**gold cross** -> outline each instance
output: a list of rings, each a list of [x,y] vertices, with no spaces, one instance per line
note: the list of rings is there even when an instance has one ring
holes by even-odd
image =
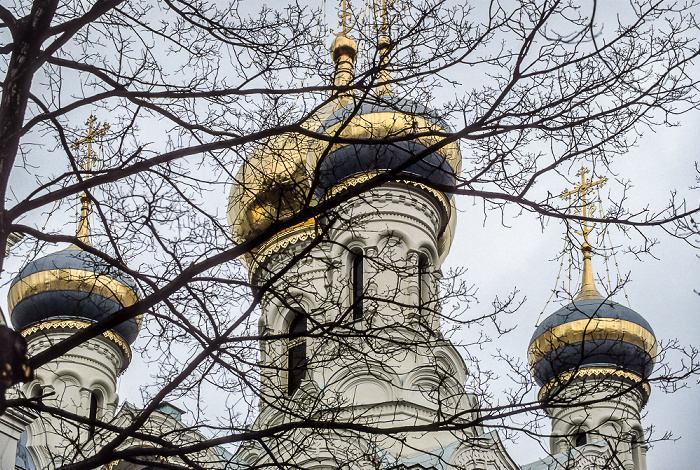
[[[585,218],[594,212],[595,208],[595,203],[587,200],[587,196],[592,193],[595,188],[601,187],[607,182],[607,178],[603,177],[597,181],[594,182],[591,180],[586,181],[585,175],[591,171],[583,166],[575,175],[580,176],[581,180],[580,184],[569,191],[564,191],[560,196],[562,199],[569,200],[574,196],[575,213]],[[583,236],[584,245],[589,245],[588,240],[588,234],[595,228],[593,223],[589,229],[587,220],[581,220],[582,231],[576,231],[576,233]]]
[[[96,117],[92,113],[85,124],[89,127],[84,133],[84,137],[80,139],[76,139],[71,146],[73,150],[79,151],[82,146],[86,146],[87,148],[86,154],[83,160],[83,169],[87,172],[91,171],[93,163],[96,159],[97,155],[92,148],[92,144],[100,137],[104,137],[109,129],[109,124],[104,123],[101,128],[96,124]]]
[[[348,27],[348,18],[351,17],[351,13],[348,10],[348,0],[341,0],[341,10],[338,14],[340,21],[341,33],[333,33],[337,36],[347,36],[347,33],[354,27],[354,23]]]
[[[89,172],[84,177],[89,178],[89,173],[92,169],[93,163],[96,160],[97,156],[92,147],[93,142],[98,138],[103,137],[109,129],[109,125],[105,123],[101,127],[96,124],[96,118],[92,113],[86,122],[88,127],[87,131],[84,131],[84,136],[80,139],[76,139],[72,146],[73,150],[79,151],[82,146],[87,146],[86,154],[83,160],[82,166],[84,171]],[[85,192],[80,196],[81,208],[81,212],[78,221],[77,238],[82,242],[88,245],[90,244],[89,235],[89,219],[90,207],[87,192]]]

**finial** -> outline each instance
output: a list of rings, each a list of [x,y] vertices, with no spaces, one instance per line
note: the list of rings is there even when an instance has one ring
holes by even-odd
[[[587,220],[581,220],[581,231],[575,231],[584,238],[580,249],[582,253],[583,257],[582,282],[580,291],[573,301],[592,299],[601,299],[605,298],[596,290],[594,278],[591,260],[591,256],[593,249],[588,240],[588,236],[596,224],[593,224],[589,227]],[[595,209],[594,202],[588,201],[587,196],[596,188],[602,187],[607,182],[607,178],[604,177],[594,182],[590,179],[586,181],[586,174],[590,171],[583,166],[575,175],[580,176],[581,182],[570,191],[564,191],[560,196],[562,199],[569,200],[574,197],[573,203],[577,214],[584,218],[588,217]]]
[[[355,24],[349,25],[348,20],[351,16],[348,7],[348,0],[341,0],[341,10],[338,14],[340,21],[341,33],[334,33],[336,37],[331,45],[330,50],[332,58],[336,66],[335,71],[334,85],[337,87],[344,87],[350,84],[354,76],[353,66],[357,55],[358,48],[355,40],[346,36]],[[349,101],[352,91],[340,93],[340,99],[343,106]]]
[[[380,62],[378,78],[377,94],[381,96],[389,96],[393,94],[390,82],[391,78],[388,68],[390,41],[387,33],[389,29],[387,9],[387,0],[381,0],[381,12],[380,10],[381,25],[378,30],[380,34],[377,46],[379,54]]]
[[[91,114],[85,124],[88,126],[82,138],[76,139],[72,146],[73,150],[79,151],[83,146],[86,147],[86,153],[82,160],[82,169],[86,172],[85,179],[90,177],[89,172],[92,171],[93,164],[98,156],[92,147],[92,143],[99,137],[103,137],[109,129],[109,125],[105,123],[101,127],[97,124],[95,114]],[[87,192],[83,192],[80,197],[81,207],[81,211],[78,221],[77,236],[78,240],[85,244],[90,245],[89,234],[90,236],[89,225],[90,202]]]

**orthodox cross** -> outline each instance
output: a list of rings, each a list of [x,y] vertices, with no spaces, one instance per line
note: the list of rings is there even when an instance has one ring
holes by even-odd
[[[386,36],[386,33],[388,29],[387,14],[387,0],[381,0],[380,15],[381,21],[381,25],[378,30],[382,35],[382,36]]]
[[[87,149],[84,157],[82,166],[84,171],[88,172],[92,170],[93,163],[96,159],[97,155],[92,148],[92,144],[99,138],[104,136],[109,129],[109,125],[105,123],[100,127],[96,122],[96,118],[92,113],[85,124],[89,127],[84,133],[84,135],[81,139],[76,139],[72,146],[71,146],[73,150],[79,151],[81,147],[85,146]]]
[[[97,154],[93,149],[93,144],[99,138],[103,137],[108,131],[109,125],[105,123],[101,127],[97,124],[95,115],[91,114],[85,124],[89,127],[84,133],[83,137],[75,140],[71,147],[76,151],[80,151],[82,147],[86,147],[86,152],[81,164],[82,168],[86,173],[85,177],[89,179],[89,173],[92,169],[93,165],[97,158]],[[77,238],[82,242],[89,245],[89,221],[88,217],[90,212],[89,199],[86,191],[80,196],[81,208],[81,212],[78,221]]]
[[[596,189],[602,187],[607,181],[606,176],[594,182],[592,178],[587,181],[585,175],[590,171],[583,166],[575,175],[581,177],[581,182],[570,191],[564,191],[560,197],[566,200],[574,199],[573,203],[575,208],[575,213],[584,218],[589,217],[595,211],[595,203],[588,200],[587,196]],[[581,226],[582,230],[575,233],[583,236],[583,242],[580,248],[583,256],[583,263],[581,289],[574,301],[589,299],[600,299],[604,298],[597,290],[595,286],[591,257],[593,249],[588,240],[588,236],[595,226],[595,223],[589,228],[587,220],[581,220]]]
[[[341,33],[333,33],[337,36],[347,36],[347,34],[354,26],[354,22],[352,25],[348,25],[348,18],[352,16],[348,9],[348,0],[341,0],[341,10],[338,14],[340,21]]]
[[[565,200],[570,200],[574,197],[575,213],[583,218],[588,217],[594,213],[595,207],[595,203],[588,200],[587,196],[593,192],[597,188],[601,187],[607,182],[607,178],[603,177],[597,181],[592,181],[592,178],[586,181],[586,174],[591,171],[583,166],[575,175],[580,176],[581,180],[580,184],[569,191],[565,191],[559,196]],[[581,223],[582,230],[575,233],[583,236],[583,245],[589,245],[588,236],[596,224],[592,224],[589,229],[588,220],[582,220]]]

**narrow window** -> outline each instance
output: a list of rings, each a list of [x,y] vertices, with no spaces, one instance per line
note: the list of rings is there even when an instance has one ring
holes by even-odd
[[[93,440],[95,433],[97,416],[98,406],[98,399],[97,394],[93,391],[90,398],[89,421],[90,421],[89,426],[89,438]]]
[[[39,404],[43,404],[43,393],[42,388],[40,385],[36,385],[32,390],[30,396],[31,399],[36,401]]]
[[[290,336],[289,340],[288,359],[288,385],[287,392],[289,396],[292,396],[300,386],[306,374],[307,366],[307,360],[306,341],[305,336],[307,332],[307,326],[306,317],[298,315],[292,322],[289,331]]]
[[[575,447],[584,446],[587,442],[586,433],[582,432],[581,432],[575,435]]]
[[[635,470],[642,468],[642,463],[644,459],[643,454],[643,433],[640,431],[633,431],[632,444],[631,442],[632,457]]]
[[[353,320],[357,320],[362,319],[363,315],[364,282],[364,255],[360,252],[355,252],[352,261],[351,271],[352,305]]]
[[[417,276],[418,288],[418,300],[419,310],[421,311],[425,308],[425,304],[429,301],[430,296],[429,279],[429,271],[427,257],[420,255],[418,262]]]

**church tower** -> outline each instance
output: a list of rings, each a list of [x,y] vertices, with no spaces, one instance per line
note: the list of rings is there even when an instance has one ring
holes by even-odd
[[[59,358],[42,366],[34,372],[34,379],[24,384],[22,390],[27,397],[34,398],[68,413],[80,416],[85,420],[84,425],[76,427],[75,420],[41,413],[29,426],[23,445],[35,468],[53,468],[67,463],[91,447],[90,442],[99,442],[99,428],[88,421],[108,421],[114,417],[118,401],[116,386],[117,376],[128,366],[131,356],[130,344],[137,338],[141,319],[131,319],[77,346]],[[105,319],[122,308],[136,303],[138,289],[133,279],[111,263],[74,244],[28,263],[11,283],[8,298],[9,310],[13,326],[26,340],[30,357],[69,337],[77,331]],[[89,220],[90,208],[88,194],[83,194],[80,199],[81,209],[76,238],[85,245],[90,246]],[[93,157],[92,142],[99,132],[91,115],[85,140],[87,144],[87,162]]]
[[[393,96],[386,71],[389,42],[385,35],[380,42],[382,65],[373,94],[361,97],[345,88],[352,83],[357,44],[350,36],[342,13],[343,27],[330,48],[336,66],[335,93],[324,107],[303,125],[318,137],[289,133],[263,142],[241,167],[231,191],[228,214],[234,240],[257,245],[246,257],[254,293],[260,297],[260,406],[254,429],[267,429],[295,422],[300,429],[240,450],[238,455],[249,464],[283,462],[303,468],[386,467],[409,461],[422,465],[422,459],[447,460],[446,451],[484,432],[477,423],[453,431],[423,432],[420,427],[440,426],[448,418],[457,424],[477,421],[475,396],[465,393],[466,367],[455,347],[441,335],[439,292],[440,266],[450,248],[457,213],[451,195],[435,188],[453,187],[462,161],[456,143],[441,144],[442,136],[451,133],[447,124],[425,105]],[[358,425],[375,429],[418,428],[401,434],[352,432]],[[334,429],[314,429],[310,422],[338,423]]]
[[[595,463],[595,468],[623,468],[627,470],[646,470],[646,448],[640,414],[649,397],[650,387],[646,381],[653,371],[657,345],[653,331],[648,322],[636,312],[601,295],[595,286],[591,257],[593,249],[587,240],[591,229],[584,220],[582,229],[583,241],[581,248],[583,261],[581,289],[572,302],[553,313],[536,328],[529,345],[528,360],[536,382],[540,386],[539,399],[551,419],[552,427],[549,450],[553,454],[568,453],[570,460],[582,456]],[[583,217],[588,217],[589,203],[585,197],[591,189],[604,181],[592,182],[585,179],[586,170],[582,169],[577,175],[581,177],[581,184],[568,194],[576,195],[575,205],[581,208]],[[588,444],[607,444],[607,451],[602,453]]]

